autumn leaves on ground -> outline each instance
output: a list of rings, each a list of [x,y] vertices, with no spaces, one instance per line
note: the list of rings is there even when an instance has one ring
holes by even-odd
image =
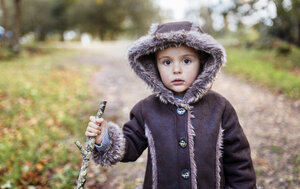
[[[80,159],[72,142],[76,139],[83,139],[81,127],[85,124],[89,109],[92,109],[86,101],[88,97],[88,90],[87,81],[88,75],[91,71],[90,67],[79,65],[75,65],[70,61],[70,57],[74,56],[74,52],[66,50],[62,52],[55,50],[51,50],[44,55],[28,54],[23,55],[19,58],[7,61],[1,61],[0,66],[0,114],[1,118],[0,125],[0,182],[2,188],[26,188],[31,185],[36,186],[59,188],[71,188],[74,184],[74,180],[77,176],[79,168]]]
[[[104,99],[109,101],[104,117],[121,124],[128,119],[129,112],[133,104],[150,93],[145,86],[134,74],[126,64],[124,57],[125,49],[129,43],[111,43],[95,44],[88,48],[83,48],[78,44],[63,45],[59,44],[52,48],[43,48],[38,51],[26,51],[20,57],[8,60],[0,60],[0,188],[65,188],[74,188],[81,164],[81,154],[74,144],[74,140],[79,140],[83,143],[85,139],[84,133],[89,116],[96,113],[99,101]],[[252,154],[259,184],[265,188],[300,188],[300,153],[298,147],[300,143],[299,118],[300,114],[299,91],[300,82],[299,69],[292,65],[277,72],[277,68],[282,65],[272,65],[272,60],[285,61],[284,56],[278,57],[272,54],[264,54],[252,51],[232,48],[228,49],[228,63],[224,70],[243,79],[227,75],[223,72],[217,80],[214,90],[224,94],[233,104],[237,111],[252,148]],[[134,188],[142,184],[144,167],[146,157],[144,153],[138,162],[127,164],[120,164],[111,169],[104,169],[91,164],[88,174],[87,188]],[[254,69],[245,70],[251,61]],[[264,68],[271,78],[265,76],[261,73]],[[298,61],[294,60],[289,60],[290,64]],[[251,85],[244,79],[250,80]]]

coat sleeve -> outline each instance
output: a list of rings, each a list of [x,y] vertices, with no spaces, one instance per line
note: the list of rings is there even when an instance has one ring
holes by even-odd
[[[225,184],[230,188],[256,189],[256,178],[255,173],[252,162],[249,144],[245,135],[241,127],[236,113],[234,109],[230,103],[227,100],[225,110],[223,114],[223,124],[224,134],[223,147],[224,153],[223,160],[224,166]]]
[[[95,163],[96,163],[106,167],[113,165],[120,161],[125,162],[131,161],[135,161],[142,153],[148,145],[147,140],[145,136],[144,126],[144,122],[142,116],[142,102],[140,102],[134,106],[130,113],[130,119],[121,129],[117,124],[110,122],[108,124],[108,132],[110,141],[109,145],[106,149],[102,151],[98,151],[95,146],[92,156]]]

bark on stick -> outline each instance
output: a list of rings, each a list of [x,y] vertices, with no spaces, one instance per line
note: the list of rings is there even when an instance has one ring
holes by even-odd
[[[95,137],[89,137],[87,138],[86,147],[86,151],[79,141],[76,141],[75,143],[82,155],[83,159],[79,175],[77,182],[77,186],[76,189],[84,189],[84,185],[86,181],[87,170],[90,159],[94,148],[95,142]],[[98,110],[97,115],[98,118],[101,118],[106,106],[106,101],[102,101]]]

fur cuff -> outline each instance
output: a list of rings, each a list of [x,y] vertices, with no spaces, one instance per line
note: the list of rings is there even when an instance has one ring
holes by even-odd
[[[125,139],[122,130],[118,125],[111,122],[109,122],[108,125],[108,130],[110,142],[109,147],[105,150],[101,152],[98,152],[96,148],[94,148],[92,157],[95,162],[96,163],[102,165],[100,166],[108,167],[120,161],[123,157],[125,153]]]

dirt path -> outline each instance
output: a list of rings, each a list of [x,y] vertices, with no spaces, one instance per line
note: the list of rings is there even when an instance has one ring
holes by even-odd
[[[251,145],[253,159],[257,175],[258,184],[266,189],[273,188],[279,189],[292,188],[300,188],[300,102],[292,101],[287,99],[282,96],[274,95],[267,91],[228,75],[221,73],[215,83],[213,89],[227,98],[234,106],[239,116],[240,121]],[[73,60],[78,62],[99,65],[99,70],[91,77],[91,93],[104,97],[109,102],[105,115],[106,119],[122,124],[128,119],[130,110],[137,101],[151,94],[144,84],[133,72],[125,62],[124,54],[129,42],[108,43],[94,44],[89,50],[89,52],[79,55]],[[87,185],[108,188],[135,188],[142,185],[147,157],[146,152],[134,163],[121,163],[109,169],[105,169],[94,166],[93,171],[90,175],[91,178]]]

